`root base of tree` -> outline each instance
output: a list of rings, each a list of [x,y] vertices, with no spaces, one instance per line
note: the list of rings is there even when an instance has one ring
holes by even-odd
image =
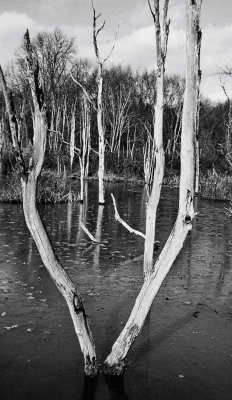
[[[85,375],[92,378],[97,377],[99,374],[98,366],[96,362],[96,361],[89,362],[91,361],[87,360],[86,359],[85,366]]]
[[[103,365],[103,371],[105,375],[116,376],[122,376],[125,370],[125,362],[123,361],[118,362],[118,363],[111,366],[106,362]]]

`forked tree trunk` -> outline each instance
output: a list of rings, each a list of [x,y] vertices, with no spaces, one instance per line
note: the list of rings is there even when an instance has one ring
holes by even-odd
[[[151,194],[148,200],[146,218],[146,233],[144,253],[144,277],[147,278],[151,272],[153,264],[153,258],[155,235],[156,216],[164,173],[165,160],[163,146],[163,118],[164,96],[164,80],[165,62],[167,50],[167,45],[169,30],[169,21],[167,21],[167,13],[169,0],[165,0],[163,12],[163,21],[162,25],[160,24],[159,5],[159,0],[154,0],[154,13],[150,5],[150,8],[154,20],[156,35],[156,56],[157,60],[156,73],[156,94],[155,115],[154,138],[155,149],[154,153],[155,161],[155,167]]]
[[[201,31],[199,26],[200,20],[201,0],[186,0],[187,18],[186,51],[187,51],[186,70],[186,84],[182,124],[181,151],[181,172],[179,196],[179,209],[177,219],[174,227],[163,249],[150,274],[145,281],[137,298],[131,314],[123,330],[113,346],[110,354],[105,361],[105,372],[113,374],[122,374],[125,362],[125,358],[130,348],[141,329],[154,299],[161,285],[182,247],[189,230],[192,228],[192,220],[194,217],[193,200],[194,188],[195,152],[196,117],[197,108],[198,84],[198,63],[201,38]]]
[[[28,168],[26,168],[18,138],[18,126],[7,87],[1,68],[0,69],[0,81],[2,85],[4,96],[9,117],[11,133],[16,156],[20,167],[23,199],[23,209],[27,226],[35,242],[43,262],[56,285],[66,301],[73,321],[75,330],[79,340],[80,346],[84,356],[85,368],[86,375],[96,375],[97,371],[97,366],[95,349],[91,333],[88,324],[87,319],[81,298],[73,283],[64,269],[56,256],[50,240],[39,214],[36,202],[37,181],[41,171],[43,164],[46,145],[47,130],[46,107],[44,102],[39,80],[39,68],[38,63],[33,54],[30,42],[28,30],[25,36],[25,47],[27,51],[27,56],[28,78],[32,94],[34,109],[34,115],[33,126],[34,130],[33,145],[33,153]]]

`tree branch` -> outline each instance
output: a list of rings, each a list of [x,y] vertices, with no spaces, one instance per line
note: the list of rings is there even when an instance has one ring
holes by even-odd
[[[109,59],[116,45],[116,41],[119,29],[119,25],[118,24],[117,30],[115,34],[114,42],[115,42],[110,51],[108,56],[103,60],[103,64]]]
[[[80,222],[80,226],[88,236],[91,240],[92,241],[96,243],[101,243],[95,238],[93,237],[95,236],[93,236],[82,222]]]
[[[144,238],[145,240],[145,235],[139,231],[132,229],[126,222],[122,220],[117,210],[116,203],[115,199],[113,194],[111,192],[111,195],[114,207],[115,213],[115,217],[116,221],[120,222],[130,233],[133,233]]]
[[[71,71],[70,70],[70,75],[73,81],[82,89],[85,96],[90,103],[93,107],[95,112],[97,112],[97,108],[96,107],[90,98],[90,97],[87,91],[81,83],[76,80],[73,76]]]

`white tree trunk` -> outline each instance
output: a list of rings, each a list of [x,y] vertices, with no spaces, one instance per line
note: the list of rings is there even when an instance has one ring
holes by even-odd
[[[2,173],[3,169],[2,150],[3,148],[4,134],[4,127],[3,116],[0,121],[0,174]]]
[[[102,73],[102,67],[103,66],[99,65],[98,76],[98,97],[97,122],[98,126],[99,144],[99,168],[98,172],[99,186],[99,204],[105,204],[104,187],[104,168],[105,163],[104,160],[105,150],[104,135],[104,131],[102,117],[103,119],[102,104],[102,86],[103,82]]]
[[[114,344],[111,352],[105,362],[105,369],[106,373],[117,374],[122,374],[126,356],[130,348],[141,329],[154,299],[161,285],[183,245],[188,232],[192,227],[192,219],[194,218],[193,199],[194,190],[195,148],[195,133],[197,102],[197,95],[199,88],[197,83],[198,67],[198,63],[201,33],[199,25],[201,5],[201,0],[186,0],[187,17],[186,52],[187,50],[186,71],[186,88],[185,92],[182,124],[181,147],[181,174],[179,196],[179,211],[175,225],[163,249],[150,274],[145,281],[137,298],[129,319],[120,335]]]
[[[23,198],[23,208],[27,226],[34,240],[43,262],[57,287],[64,297],[67,303],[84,358],[85,366],[85,371],[87,375],[97,375],[97,366],[95,348],[85,312],[81,298],[73,283],[57,258],[48,235],[40,217],[36,202],[37,183],[43,164],[46,146],[47,132],[46,106],[43,99],[43,95],[39,81],[39,69],[37,61],[33,53],[31,45],[28,30],[24,37],[27,54],[27,73],[32,95],[34,108],[33,123],[34,134],[33,139],[33,153],[29,164],[29,168],[26,170],[22,153],[20,151],[21,146],[18,140],[18,126],[4,77],[0,67],[0,81],[2,84],[4,96],[9,117],[12,139],[18,162],[20,166]]]
[[[195,182],[195,195],[197,196],[199,193],[200,175],[200,157],[199,140],[197,135],[195,148],[196,152],[196,165]]]
[[[168,0],[166,0],[164,4],[162,29],[160,24],[159,7],[159,0],[154,0],[154,12],[151,10],[154,20],[156,35],[156,56],[157,60],[156,73],[156,94],[155,115],[154,138],[154,147],[155,167],[151,194],[147,205],[146,226],[146,233],[144,253],[144,263],[143,267],[145,280],[151,272],[153,264],[153,256],[155,237],[155,230],[157,209],[160,197],[161,188],[164,174],[165,159],[163,147],[163,119],[164,97],[164,81],[165,61],[166,57],[169,28],[169,22],[167,22],[167,18]]]
[[[27,226],[34,240],[43,262],[57,287],[65,299],[69,309],[73,322],[75,331],[78,337],[85,364],[85,373],[88,375],[96,375],[97,371],[96,354],[94,345],[81,297],[75,286],[62,266],[56,256],[45,228],[40,217],[36,204],[36,198],[35,196],[37,184],[37,178],[34,172],[31,172],[26,181],[22,179],[23,199],[23,208]]]
[[[70,170],[72,171],[73,162],[74,158],[75,140],[75,126],[76,128],[75,119],[75,107],[74,105],[71,116],[71,121],[70,138]]]

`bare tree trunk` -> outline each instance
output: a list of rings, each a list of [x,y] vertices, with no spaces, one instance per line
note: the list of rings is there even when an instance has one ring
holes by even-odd
[[[105,205],[104,181],[105,163],[104,159],[105,155],[105,130],[103,114],[103,102],[102,98],[103,80],[103,67],[104,63],[108,60],[111,54],[114,49],[115,45],[114,44],[108,56],[102,61],[99,52],[97,40],[99,34],[103,29],[105,25],[105,20],[99,28],[97,28],[97,21],[101,14],[96,15],[96,11],[94,7],[93,0],[91,0],[92,7],[93,11],[93,43],[98,67],[97,82],[98,87],[97,106],[97,120],[99,140],[99,168],[98,172],[99,186],[99,204]]]
[[[155,150],[154,154],[155,158],[155,169],[151,194],[147,205],[146,224],[146,232],[144,256],[144,277],[147,278],[151,272],[153,264],[153,256],[155,236],[156,214],[159,201],[164,172],[165,160],[163,146],[163,118],[164,96],[164,80],[165,62],[167,50],[167,45],[169,29],[169,21],[167,21],[167,13],[169,0],[165,0],[163,12],[163,23],[161,29],[159,10],[159,0],[154,0],[154,13],[150,5],[150,7],[154,21],[156,33],[156,55],[157,59],[156,74],[156,93],[155,116],[154,136]]]
[[[142,328],[153,301],[161,285],[183,245],[188,232],[192,227],[192,220],[194,216],[193,202],[194,186],[195,158],[195,146],[196,120],[198,88],[198,63],[200,50],[201,34],[199,25],[200,21],[201,0],[186,0],[187,18],[186,51],[187,51],[186,70],[186,87],[185,92],[182,125],[181,154],[181,174],[179,196],[179,211],[175,225],[163,249],[150,274],[145,281],[137,298],[130,316],[123,330],[113,346],[110,354],[105,361],[105,369],[106,373],[117,374],[122,374],[125,362],[125,358],[132,344]]]
[[[102,72],[102,65],[99,65],[98,70],[98,102],[97,121],[98,125],[99,143],[99,168],[98,172],[99,186],[99,204],[103,204],[105,203],[104,184],[103,179],[104,181],[104,172],[105,164],[104,160],[105,150],[104,135],[104,131],[102,121],[102,85],[103,81]]]
[[[195,182],[195,194],[197,197],[199,193],[200,173],[200,159],[199,144],[199,140],[198,135],[197,133],[196,140],[195,150],[196,152],[196,165]]]
[[[232,141],[231,137],[232,127],[232,99],[228,94],[224,84],[221,81],[221,86],[227,99],[228,103],[228,114],[227,119],[228,117],[228,123],[226,124],[227,130],[226,138],[225,143],[225,147],[220,144],[220,145],[222,148],[222,153],[225,157],[225,158],[228,163],[231,170],[232,170]],[[227,74],[226,72],[223,73]]]
[[[198,68],[197,83],[198,87],[197,98],[196,122],[195,135],[195,143],[196,141],[195,148],[195,156],[196,160],[195,173],[195,194],[197,197],[199,192],[200,178],[200,157],[199,136],[199,130],[200,110],[200,84],[201,80],[200,59],[200,55],[199,53],[198,61]],[[200,43],[199,45],[199,51],[200,53]],[[201,38],[198,39],[201,40]]]
[[[35,196],[37,184],[37,176],[31,173],[28,177],[27,181],[22,180],[23,196],[23,206],[26,223],[38,249],[42,260],[57,287],[65,299],[69,309],[73,322],[76,334],[77,334],[82,352],[84,356],[85,366],[85,373],[88,375],[95,375],[97,372],[96,355],[92,337],[87,320],[81,297],[73,283],[55,255],[52,245],[43,224],[37,209]]]
[[[104,160],[105,148],[104,138],[105,134],[103,126],[103,105],[102,98],[103,76],[103,63],[100,58],[97,41],[97,37],[100,32],[103,28],[105,24],[105,21],[103,24],[98,30],[96,24],[97,20],[100,15],[96,16],[96,12],[92,1],[93,15],[93,41],[96,58],[98,66],[97,81],[98,88],[97,103],[97,121],[99,141],[99,168],[98,172],[99,188],[99,204],[105,204],[104,191],[104,168],[105,164]]]
[[[4,123],[3,118],[2,116],[0,123],[0,174],[2,174],[3,168],[3,160],[2,158],[4,137]]]
[[[74,161],[75,138],[75,130],[76,126],[75,121],[75,104],[72,110],[71,117],[71,121],[70,138],[70,169],[72,173],[73,159]]]
[[[11,133],[15,151],[20,168],[21,174],[23,201],[23,208],[26,222],[29,230],[35,242],[43,262],[57,287],[64,297],[67,303],[84,358],[85,366],[85,371],[87,375],[97,375],[97,366],[95,348],[80,294],[77,290],[56,256],[50,240],[39,214],[37,207],[36,200],[37,183],[43,164],[46,145],[47,130],[46,107],[43,98],[43,93],[40,86],[38,63],[32,51],[28,30],[24,38],[27,55],[27,72],[33,100],[34,108],[34,112],[33,125],[34,129],[33,146],[33,153],[27,170],[25,164],[18,139],[18,126],[4,77],[0,67],[0,81],[2,85],[4,96],[9,117]]]
[[[80,145],[79,163],[80,167],[80,182],[81,186],[80,195],[80,201],[83,202],[84,194],[84,179],[88,177],[89,164],[90,142],[90,118],[89,107],[86,96],[84,95],[83,94],[82,101],[82,111],[81,122]]]

